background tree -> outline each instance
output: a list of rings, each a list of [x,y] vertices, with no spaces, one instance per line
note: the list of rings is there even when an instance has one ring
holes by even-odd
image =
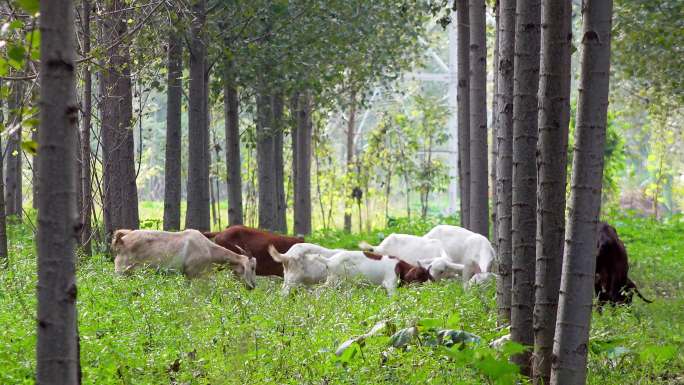
[[[92,75],[89,64],[85,64],[82,72],[83,80],[83,89],[82,114],[80,140],[80,178],[81,204],[79,207],[82,226],[80,237],[80,242],[83,252],[89,256],[92,254],[92,245],[91,241],[92,233],[92,223],[93,197],[92,190],[91,147],[92,111]],[[83,41],[83,49],[82,56],[88,57],[91,53],[90,13],[92,4],[89,0],[83,0],[82,5],[82,13],[81,18]]]
[[[499,29],[497,35],[499,40],[498,89],[499,95],[498,99],[497,138],[498,143],[497,176],[497,197],[500,203],[497,208],[498,244],[498,259],[497,300],[499,323],[509,323],[511,318],[512,256],[512,180],[513,136],[513,101],[516,1],[512,0],[501,0],[499,5],[500,9],[500,16]]]
[[[514,70],[513,113],[513,164],[512,213],[512,272],[511,333],[512,340],[531,347],[534,343],[533,320],[535,269],[536,211],[536,192],[537,172],[536,165],[538,110],[537,97],[539,73],[540,29],[540,0],[518,0],[517,5]],[[528,351],[514,356],[514,362],[521,367],[521,372],[527,375],[531,375],[531,355]]]
[[[4,155],[0,150],[0,268],[4,268],[8,266],[7,230],[4,189],[3,162]],[[4,117],[2,100],[0,100],[0,126],[4,126]],[[0,78],[0,93],[3,88],[3,82]],[[2,149],[2,144],[0,139],[0,149]]]
[[[573,160],[572,182],[560,294],[553,353],[551,384],[582,384],[586,383],[587,355],[592,307],[597,233],[596,228],[600,211],[609,84],[612,14],[612,1],[602,1],[586,0],[582,9],[583,26],[582,31],[581,70],[575,136],[575,150]]]
[[[293,145],[293,172],[294,194],[294,233],[298,235],[308,235],[312,232],[311,213],[311,151],[312,149],[311,142],[313,138],[313,126],[311,114],[312,101],[309,93],[296,93],[292,101],[292,105],[296,121],[293,127],[292,141]]]
[[[471,175],[470,156],[470,98],[469,94],[470,86],[470,30],[469,7],[468,0],[456,0],[457,8],[458,66],[457,70],[458,76],[458,140],[459,146],[458,150],[459,168],[459,183],[461,202],[461,225],[466,228],[470,228],[470,188],[471,184],[470,179]]]
[[[100,72],[99,82],[100,88],[100,107],[103,160],[104,220],[106,233],[109,237],[114,230],[122,228],[134,229],[139,227],[138,204],[135,166],[134,143],[132,128],[132,102],[131,67],[128,43],[125,39],[127,32],[127,5],[120,0],[109,0],[104,3],[102,17],[100,18],[102,38],[101,44],[105,47],[105,62]]]
[[[177,31],[172,29],[168,35],[167,62],[168,69],[167,76],[166,135],[164,189],[164,217],[163,221],[164,229],[168,231],[180,229],[181,206],[181,145],[181,116],[182,104],[182,57],[183,53],[181,36]]]
[[[38,221],[38,288],[36,374],[36,384],[76,384],[79,380],[79,359],[77,346],[76,287],[76,272],[74,250],[77,237],[76,176],[73,160],[77,153],[76,139],[78,130],[78,107],[76,103],[75,74],[74,23],[72,2],[68,0],[41,2],[40,7],[41,53],[41,100],[38,161],[40,170],[40,185],[52,187],[42,190],[39,196]]]
[[[206,19],[206,0],[195,0],[192,5],[191,42],[189,47],[190,59],[190,76],[188,97],[189,101],[188,128],[188,167],[187,192],[187,205],[185,227],[205,231],[210,230],[209,164],[209,135],[207,121],[207,94],[205,77],[207,69],[206,60],[207,51],[206,33],[204,32]]]
[[[9,134],[5,152],[6,153],[5,166],[5,206],[7,215],[12,217],[16,220],[21,220],[22,216],[22,205],[23,201],[22,184],[22,150],[21,145],[23,118],[23,111],[25,107],[24,98],[24,86],[22,81],[13,81],[10,85],[10,94],[8,100],[8,113]]]
[[[558,298],[562,266],[563,246],[565,231],[566,161],[570,100],[570,90],[571,1],[543,1],[541,21],[541,59],[539,93],[539,146],[537,162],[538,166],[538,188],[536,266],[534,318],[535,344],[533,373],[536,384],[548,384],[550,380],[553,340],[555,329]]]
[[[470,199],[469,228],[473,231],[488,237],[489,233],[488,171],[487,162],[487,151],[486,74],[486,31],[485,12],[486,8],[484,0],[470,0],[469,5],[470,35],[470,81],[469,85],[470,129]]]

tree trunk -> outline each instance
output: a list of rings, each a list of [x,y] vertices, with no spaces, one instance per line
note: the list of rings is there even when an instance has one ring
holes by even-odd
[[[181,123],[182,97],[182,58],[183,52],[181,36],[177,31],[171,31],[168,37],[167,68],[168,66],[167,79],[166,139],[165,156],[164,195],[164,209],[163,228],[167,231],[179,230],[181,226],[181,192],[182,188],[181,169],[181,140],[182,136]]]
[[[311,116],[312,106],[311,95],[307,92],[296,94],[293,103],[293,108],[296,118],[292,139],[293,149],[294,215],[294,231],[295,235],[306,235],[310,234],[312,229],[311,220],[311,166],[312,144],[312,121]]]
[[[513,139],[513,186],[512,209],[512,241],[513,253],[512,262],[513,284],[512,291],[511,334],[512,340],[527,346],[534,346],[533,320],[536,244],[536,183],[537,179],[536,158],[538,111],[537,98],[539,70],[540,24],[540,0],[517,0],[517,9],[514,72]],[[531,375],[531,354],[530,351],[514,356],[514,362],[520,366],[522,374]]]
[[[52,187],[41,192],[39,198],[37,247],[38,251],[38,262],[36,384],[76,384],[79,380],[79,362],[77,337],[75,243],[78,235],[76,199],[77,184],[74,159],[77,153],[76,139],[78,131],[78,107],[76,101],[74,31],[73,7],[70,0],[42,1],[40,6],[41,52],[42,69],[40,75],[40,120],[38,161],[41,171],[39,185]]]
[[[0,268],[6,268],[8,264],[7,229],[6,224],[6,217],[4,187],[3,153],[2,149],[1,136],[0,139]],[[4,124],[4,116],[3,112],[2,99],[0,99],[0,125]],[[0,79],[0,91],[2,88],[2,79]]]
[[[511,321],[512,253],[512,240],[511,236],[512,216],[512,158],[514,61],[516,0],[500,0],[500,15],[498,37],[499,42],[498,85],[497,140],[498,144],[497,169],[497,197],[499,204],[497,208],[498,262],[497,295],[498,318],[500,324],[507,324]]]
[[[497,136],[498,102],[499,95],[498,90],[498,79],[499,75],[498,71],[499,55],[499,40],[496,34],[498,34],[500,21],[499,6],[499,0],[495,0],[494,8],[495,20],[495,37],[493,59],[493,64],[494,70],[492,106],[491,133],[491,148],[490,181],[490,185],[492,189],[491,207],[492,207],[491,217],[492,229],[492,245],[497,256],[498,254],[498,241],[497,210],[499,203],[496,187],[496,181],[498,150]]]
[[[104,209],[105,228],[108,238],[112,235],[113,231],[120,228],[135,229],[139,227],[133,132],[131,128],[132,116],[132,89],[131,85],[129,49],[125,42],[119,42],[127,34],[126,13],[127,4],[121,0],[113,0],[105,3],[102,21],[102,35],[105,40],[102,45],[110,47],[104,55],[110,60],[102,70],[100,82],[101,134],[103,143]]]
[[[470,174],[471,170],[470,165],[470,98],[469,94],[470,82],[470,55],[469,51],[470,47],[470,32],[469,9],[468,0],[457,0],[457,58],[458,88],[457,92],[458,112],[458,155],[460,202],[461,227],[470,228]]]
[[[239,224],[243,224],[242,185],[240,145],[239,118],[239,102],[237,89],[234,80],[234,76],[232,64],[227,62],[225,66],[224,93],[225,127],[227,180],[228,200],[228,215],[229,225]]]
[[[354,158],[354,145],[356,108],[356,91],[352,89],[350,97],[350,110],[346,133],[347,135],[347,147],[346,168],[345,173],[347,174],[348,178],[347,184],[350,184],[345,192],[344,226],[344,231],[350,233],[352,228],[352,222],[351,224],[352,214],[351,202],[352,198],[352,189],[351,182],[349,180],[349,174],[353,172]]]
[[[192,7],[194,16],[191,28],[190,65],[188,143],[189,148],[188,153],[187,204],[185,227],[189,229],[196,229],[202,231],[208,231],[210,227],[209,167],[209,161],[207,109],[208,105],[206,87],[206,47],[204,41],[203,30],[206,13],[206,0],[196,0]]]
[[[32,183],[32,208],[37,210],[38,206],[39,180],[39,175],[38,177],[39,170],[39,166],[36,158],[31,159]],[[39,137],[38,127],[31,130],[31,140],[38,144]],[[77,207],[81,207],[82,201],[82,194],[79,188],[77,191],[77,200],[78,204]],[[79,167],[77,170],[77,180],[81,180],[81,171]],[[77,164],[80,164],[80,155],[75,158]],[[77,138],[77,142],[78,144],[79,134],[78,129],[76,132]]]
[[[469,88],[470,110],[470,202],[469,225],[471,230],[488,238],[489,228],[488,173],[487,161],[486,76],[486,41],[485,0],[470,0],[469,7],[470,33],[470,83]]]
[[[273,108],[274,140],[275,168],[276,212],[276,230],[281,233],[287,233],[286,208],[286,201],[284,179],[284,161],[283,156],[284,128],[283,115],[284,103],[282,94],[277,94],[272,97]]]
[[[257,91],[257,142],[256,146],[257,154],[258,190],[258,226],[263,229],[274,231],[278,229],[277,214],[277,203],[276,180],[275,137],[273,121],[273,108],[272,97],[262,92],[264,91]]]
[[[571,36],[571,1],[545,0],[542,4],[541,57],[539,92],[539,113],[538,122],[539,132],[538,175],[538,191],[536,265],[534,323],[535,344],[533,374],[535,384],[548,384],[550,379],[552,352],[561,275],[565,225],[566,170],[565,157],[558,154],[566,154],[568,129],[565,114],[569,107],[569,94],[570,68],[565,66],[569,64]]]
[[[5,187],[6,215],[20,221],[22,217],[22,151],[21,147],[22,125],[22,119],[23,95],[24,89],[22,81],[13,81],[10,86],[10,95],[8,99],[9,118],[8,122],[12,130],[9,136],[6,151],[5,168]]]
[[[573,159],[572,192],[570,200],[558,312],[552,363],[551,384],[584,384],[586,380],[587,354],[594,288],[596,240],[596,226],[600,212],[609,85],[612,12],[612,1],[585,0],[582,7],[583,19],[581,70],[575,136],[575,150]]]
[[[92,187],[91,164],[91,146],[90,148],[91,134],[92,102],[92,75],[89,65],[83,65],[83,112],[80,141],[81,149],[81,155],[80,184],[81,196],[80,217],[82,225],[80,236],[80,243],[84,254],[88,256],[92,255],[91,237],[92,233],[92,214],[93,202]],[[90,56],[90,41],[91,37],[90,28],[90,18],[91,4],[90,0],[83,0],[82,7],[83,49],[83,56]]]

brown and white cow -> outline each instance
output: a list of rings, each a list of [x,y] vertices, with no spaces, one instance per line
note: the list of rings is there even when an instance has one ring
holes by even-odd
[[[415,266],[395,257],[360,251],[342,251],[329,258],[319,256],[318,260],[327,266],[328,274],[327,285],[345,278],[358,277],[373,284],[384,286],[390,296],[394,294],[398,284],[411,283],[421,283],[430,280],[430,275],[427,269],[421,266]]]
[[[623,243],[619,238],[616,230],[607,223],[601,222],[598,226],[598,245],[596,264],[595,287],[595,293],[598,298],[599,304],[611,303],[612,304],[631,304],[634,292],[643,300],[648,303],[653,302],[643,297],[632,280],[628,276],[629,264],[626,250]]]
[[[180,272],[191,278],[197,277],[208,271],[215,265],[229,265],[235,274],[241,277],[249,289],[253,289],[255,285],[255,279],[256,259],[235,253],[212,242],[195,230],[187,230],[180,232],[170,232],[151,230],[134,230],[120,229],[115,232],[112,241],[112,249],[115,254],[115,272],[121,274],[127,273],[139,267],[151,267],[168,271]]]
[[[257,259],[257,263],[256,274],[260,276],[268,276],[270,275],[283,276],[283,265],[272,258],[268,250],[269,245],[273,245],[279,253],[285,253],[295,244],[304,242],[304,238],[285,236],[241,225],[233,225],[220,232],[207,232],[203,233],[208,239],[213,239],[215,243],[236,253],[241,253],[243,249],[250,255]]]

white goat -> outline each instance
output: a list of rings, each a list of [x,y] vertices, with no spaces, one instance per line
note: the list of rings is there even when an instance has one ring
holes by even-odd
[[[493,263],[495,256],[493,248],[487,238],[481,235],[457,226],[445,225],[437,225],[425,235],[423,238],[440,241],[452,262],[462,264],[466,267],[463,272],[463,279],[464,283],[469,281],[473,275],[480,273],[491,273]]]
[[[328,271],[325,264],[319,261],[317,257],[322,257],[326,258],[345,250],[337,249],[328,249],[321,246],[309,243],[299,243],[294,245],[284,254],[279,253],[273,245],[269,245],[268,251],[272,258],[277,262],[282,263],[284,271],[281,293],[287,295],[293,287],[300,285],[311,285],[322,282],[326,279]]]

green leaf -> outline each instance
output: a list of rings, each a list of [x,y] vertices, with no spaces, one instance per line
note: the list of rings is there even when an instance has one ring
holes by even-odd
[[[19,62],[23,62],[23,61],[25,57],[25,50],[23,46],[19,45],[14,45],[13,43],[8,49],[7,54],[10,59]]]
[[[417,322],[417,326],[425,329],[436,328],[442,325],[442,321],[438,319],[434,318],[424,318],[426,319],[422,319]]]
[[[34,141],[30,140],[26,141],[22,141],[21,143],[21,147],[22,149],[30,154],[35,156],[37,153],[38,147],[38,143]]]
[[[33,15],[39,11],[39,0],[17,0],[17,2],[21,8],[25,10],[29,14]]]
[[[672,345],[651,345],[644,348],[639,354],[639,356],[642,361],[654,363],[663,363],[669,361],[675,357],[677,353],[677,348]]]
[[[513,341],[506,341],[502,347],[502,351],[505,356],[509,357],[513,355],[522,353],[530,349],[527,347],[517,342]]]

